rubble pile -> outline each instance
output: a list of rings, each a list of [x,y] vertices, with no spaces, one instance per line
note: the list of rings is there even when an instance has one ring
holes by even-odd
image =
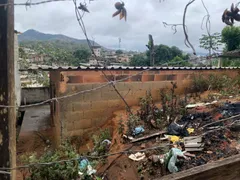
[[[144,144],[144,148],[149,141],[154,141],[149,138],[156,137],[156,141],[152,144],[161,146],[162,145],[167,144],[168,148],[165,148],[164,153],[157,153],[160,151],[146,152],[146,157],[151,163],[147,165],[143,158],[138,161],[144,161],[144,167],[149,170],[153,164],[154,168],[158,167],[160,171],[158,175],[162,176],[170,173],[174,173],[219,160],[235,155],[240,153],[240,127],[239,123],[240,115],[240,103],[232,103],[227,101],[224,103],[203,103],[196,105],[186,106],[187,114],[183,116],[177,116],[174,121],[167,126],[165,132],[163,128],[159,133],[155,133],[146,135],[144,131],[144,126],[140,126],[143,130],[139,135],[130,138],[132,143],[138,143],[135,146]],[[128,157],[132,158],[133,154]]]

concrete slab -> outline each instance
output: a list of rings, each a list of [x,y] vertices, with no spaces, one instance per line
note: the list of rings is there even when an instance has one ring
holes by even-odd
[[[27,108],[25,109],[25,113],[20,133],[25,132],[38,131],[45,130],[51,128],[51,126],[50,105],[41,105],[43,106],[38,106]]]

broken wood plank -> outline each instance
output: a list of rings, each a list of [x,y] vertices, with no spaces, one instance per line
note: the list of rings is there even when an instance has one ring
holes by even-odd
[[[140,138],[134,139],[130,142],[133,143],[145,140],[153,137],[161,135],[167,133],[167,131],[161,131],[159,132],[145,136]]]
[[[180,172],[168,175],[163,177],[157,178],[154,180],[204,180],[202,179],[211,180],[216,180],[223,179],[230,180],[228,179],[235,180],[239,180],[240,174],[240,154],[234,156],[221,160],[220,160],[210,163],[196,167]]]

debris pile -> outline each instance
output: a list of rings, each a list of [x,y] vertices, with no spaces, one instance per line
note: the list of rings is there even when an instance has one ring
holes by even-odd
[[[186,115],[177,115],[174,120],[167,127],[159,129],[158,127],[151,126],[152,122],[148,120],[143,120],[144,122],[138,123],[142,126],[136,126],[134,133],[130,136],[124,135],[136,148],[139,147],[139,152],[131,155],[128,157],[136,163],[140,163],[141,173],[149,171],[153,174],[162,176],[170,173],[174,173],[219,160],[238,154],[240,151],[240,124],[238,119],[240,118],[240,103],[232,103],[228,101],[224,102],[219,102],[215,101],[210,103],[202,103],[186,105]],[[163,110],[153,105],[147,106],[145,104],[145,110],[152,114],[156,112],[162,112]],[[149,146],[148,144],[151,144],[150,148],[159,146],[158,150],[147,151]],[[140,118],[143,117],[147,118],[148,114],[141,111]],[[159,170],[159,173],[153,172]],[[154,111],[150,110],[154,107]]]

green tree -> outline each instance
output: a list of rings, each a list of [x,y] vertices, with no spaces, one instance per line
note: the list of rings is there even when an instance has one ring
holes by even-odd
[[[132,66],[150,66],[150,62],[148,58],[143,54],[138,54],[140,55],[134,55],[130,60],[129,65]]]
[[[226,50],[229,51],[235,50],[239,48],[240,46],[240,27],[230,26],[226,26],[222,31],[222,43],[223,41],[226,45]]]
[[[116,52],[114,53],[119,54],[123,54],[123,51],[121,50],[116,50]]]
[[[155,63],[156,65],[160,65],[169,61],[174,58],[173,57],[173,56],[171,48],[166,45],[160,44],[162,45],[155,46],[154,55]]]
[[[90,51],[89,51],[86,49],[85,49],[81,48],[83,49],[79,49],[75,51],[74,51],[73,55],[75,59],[74,60],[72,63],[72,64],[77,66],[80,64],[78,63],[83,63],[88,62],[88,60],[91,55]]]
[[[171,52],[173,57],[180,56],[178,57],[183,57],[183,53],[178,47],[174,46],[171,47]]]
[[[209,55],[213,54],[212,53],[212,51],[214,51],[218,50],[220,45],[221,45],[221,34],[219,33],[214,33],[214,34],[210,36],[206,35],[203,34],[201,38],[199,39],[200,43],[200,47],[209,51]]]
[[[175,66],[192,66],[189,62],[185,60],[178,56],[174,57],[168,64],[168,65]]]

